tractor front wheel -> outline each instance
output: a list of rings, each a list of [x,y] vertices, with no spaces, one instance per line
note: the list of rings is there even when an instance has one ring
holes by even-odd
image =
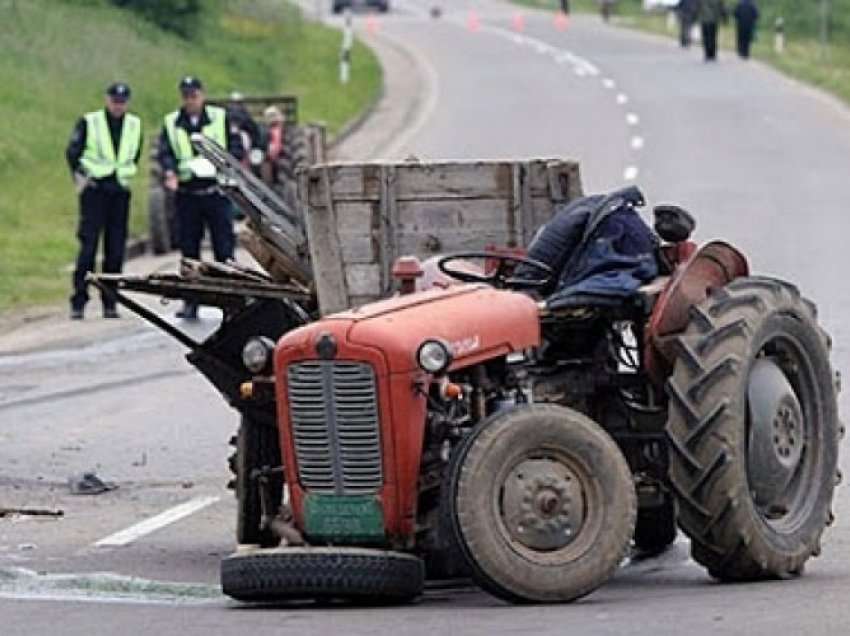
[[[717,579],[735,581],[798,576],[809,557],[819,554],[821,535],[833,517],[830,508],[837,476],[837,454],[841,428],[837,414],[836,379],[829,362],[829,339],[817,323],[815,309],[791,284],[768,278],[741,278],[711,293],[706,301],[691,309],[690,323],[678,340],[678,358],[668,385],[670,407],[667,431],[671,446],[669,478],[680,505],[679,524],[691,539],[693,556]]]
[[[530,405],[499,413],[481,423],[458,450],[461,454],[450,476],[452,522],[458,543],[479,585],[494,595],[512,602],[567,602],[585,596],[610,579],[627,552],[635,528],[636,498],[634,483],[627,462],[611,437],[598,424],[571,409],[547,405]]]
[[[262,514],[260,479],[254,474],[254,470],[268,468],[273,469],[282,466],[277,427],[260,419],[243,415],[235,440],[236,450],[230,463],[235,474],[235,493],[237,501],[237,543],[242,544],[258,545],[262,547],[274,547],[280,543],[280,539],[269,529],[261,526]],[[277,472],[268,475],[271,500],[279,505],[282,501],[283,489],[283,475]]]

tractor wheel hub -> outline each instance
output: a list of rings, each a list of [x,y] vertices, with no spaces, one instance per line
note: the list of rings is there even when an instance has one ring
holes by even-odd
[[[580,481],[574,472],[562,462],[549,459],[527,459],[518,464],[508,475],[502,487],[502,518],[512,539],[531,549],[545,551],[560,549],[572,542],[578,534],[585,517],[583,492]]]
[[[805,444],[805,423],[801,407],[793,388],[778,364],[771,360],[763,358],[757,361],[750,374],[748,386],[749,426],[747,469],[751,493],[758,508],[781,511],[785,504],[786,492],[800,464]]]

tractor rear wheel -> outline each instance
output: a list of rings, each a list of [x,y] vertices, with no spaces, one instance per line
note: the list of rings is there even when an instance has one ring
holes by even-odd
[[[510,602],[567,602],[585,596],[610,579],[627,552],[635,529],[636,493],[629,466],[616,444],[600,426],[578,412],[558,406],[529,405],[502,412],[481,423],[457,452],[462,453],[449,479],[454,497],[450,498],[453,528],[476,582],[487,591]]]
[[[821,534],[833,518],[830,510],[837,473],[837,453],[841,429],[837,413],[835,376],[829,362],[829,338],[817,325],[815,309],[791,284],[768,278],[739,278],[721,289],[713,290],[706,301],[691,309],[690,323],[678,340],[678,358],[668,385],[670,404],[667,431],[671,446],[669,478],[680,505],[679,524],[692,541],[692,554],[716,579],[733,581],[791,577],[800,574],[808,558],[819,553]]]

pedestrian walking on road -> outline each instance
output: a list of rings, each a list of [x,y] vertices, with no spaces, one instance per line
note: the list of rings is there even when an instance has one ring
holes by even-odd
[[[734,10],[734,15],[736,23],[737,47],[738,55],[743,59],[749,59],[751,45],[754,38],[759,12],[755,0],[739,0]]]
[[[179,90],[182,97],[182,107],[166,116],[159,140],[158,160],[162,168],[165,189],[176,192],[176,207],[179,225],[179,243],[183,258],[200,259],[200,249],[205,227],[209,229],[215,261],[225,262],[233,259],[235,246],[231,205],[228,199],[218,190],[214,166],[206,159],[197,155],[190,140],[191,134],[200,133],[226,149],[240,161],[244,153],[239,128],[232,125],[224,108],[206,105],[203,83],[197,77],[187,76],[180,81]],[[193,320],[197,318],[198,305],[186,302],[177,317]]]
[[[675,10],[677,15],[680,31],[680,45],[684,48],[688,48],[691,43],[691,31],[696,23],[699,4],[699,0],[680,0]]]
[[[717,41],[719,24],[727,22],[728,16],[724,0],[700,0],[697,16],[701,25],[702,42],[705,55],[705,60],[708,62],[715,61],[717,56]]]
[[[70,317],[76,320],[83,319],[85,306],[89,299],[87,288],[86,275],[95,270],[98,242],[103,236],[103,272],[113,274],[121,273],[124,260],[128,226],[131,180],[136,174],[142,146],[142,134],[141,119],[127,112],[131,91],[127,84],[119,82],[109,86],[106,91],[106,103],[105,108],[88,113],[77,121],[66,151],[66,157],[79,196],[80,216],[77,234],[80,246],[73,278],[73,293],[70,299]],[[118,314],[114,299],[102,294],[103,314],[104,318],[117,318]]]

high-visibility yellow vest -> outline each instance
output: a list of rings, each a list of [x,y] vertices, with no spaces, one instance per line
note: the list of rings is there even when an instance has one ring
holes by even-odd
[[[131,179],[137,172],[136,159],[141,141],[141,120],[136,116],[128,113],[124,114],[119,146],[117,153],[112,140],[105,110],[102,109],[85,115],[87,128],[85,148],[80,163],[87,176],[96,179],[101,179],[115,174],[117,180],[122,187],[127,188]]]
[[[179,115],[179,111],[174,111],[165,117],[165,128],[173,152],[177,162],[177,173],[179,181],[189,181],[193,175],[189,162],[196,156],[189,135],[185,129],[176,125]],[[226,112],[224,108],[213,106],[205,106],[205,111],[209,123],[200,130],[202,134],[218,144],[223,148],[227,148]]]

